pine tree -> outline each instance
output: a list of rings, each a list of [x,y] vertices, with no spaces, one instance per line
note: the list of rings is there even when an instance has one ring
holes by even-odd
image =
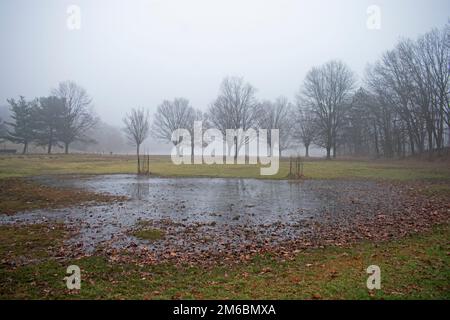
[[[6,127],[4,122],[0,117],[0,142],[3,142],[5,138],[6,134],[7,130],[6,132]]]
[[[35,129],[35,123],[33,117],[34,111],[36,108],[37,101],[35,100],[27,102],[23,96],[20,96],[19,100],[9,99],[7,100],[10,105],[11,111],[11,118],[15,121],[11,122],[5,122],[11,128],[7,130],[5,138],[11,142],[19,144],[23,144],[23,154],[27,153],[28,146],[33,140],[36,134]]]
[[[43,97],[39,99],[39,106],[35,109],[34,116],[36,124],[36,143],[41,146],[47,146],[47,153],[50,154],[53,146],[58,146],[58,132],[60,131],[63,124],[62,117],[63,119],[64,104],[65,104],[64,100],[55,96],[50,96],[48,97]]]

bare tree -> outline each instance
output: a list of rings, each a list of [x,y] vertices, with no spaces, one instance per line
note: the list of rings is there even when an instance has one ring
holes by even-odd
[[[309,71],[304,81],[304,83],[299,95],[302,105],[310,109],[314,114],[317,119],[317,123],[322,142],[327,151],[327,157],[329,160],[331,153],[331,149],[333,149],[333,157],[336,156],[338,130],[340,129],[348,102],[355,83],[355,79],[351,70],[343,63],[339,61],[331,61],[320,67],[315,67]]]
[[[91,107],[92,99],[87,93],[85,89],[81,87],[72,81],[66,81],[64,82],[60,82],[58,87],[52,91],[52,94],[62,99],[65,101],[61,116],[59,129],[57,134],[59,139],[64,145],[66,155],[69,151],[69,145],[75,141],[92,142],[86,135],[86,132],[94,126],[98,121],[93,112]]]
[[[235,77],[227,77],[222,82],[220,89],[219,95],[209,108],[208,114],[208,118],[211,124],[219,130],[220,130],[225,137],[227,129],[237,130],[241,129],[244,131],[256,126],[258,122],[258,104],[255,97],[255,88],[248,83],[244,82],[243,78]],[[235,136],[232,142],[234,149],[234,158],[237,159],[238,152],[241,147],[247,140],[243,137],[239,137]]]
[[[132,109],[130,113],[126,115],[123,121],[125,126],[124,131],[129,142],[136,147],[138,166],[138,173],[140,173],[140,157],[139,159],[140,151],[140,146],[148,136],[149,132],[149,112],[139,108],[137,109]]]
[[[367,88],[367,96],[363,98],[365,99],[366,109],[370,112],[366,114],[373,117],[373,123],[372,121],[375,152],[377,157],[381,154],[387,157],[391,157],[394,155],[393,150],[393,133],[392,126],[395,120],[400,113],[398,107],[393,107],[401,101],[393,88],[391,83],[386,81],[385,72],[378,62],[375,66],[370,66],[367,70],[366,78]],[[358,96],[354,97],[355,106],[363,106]],[[410,134],[411,130],[408,130],[408,134]]]
[[[415,52],[421,62],[421,79],[416,78],[418,84],[424,84],[425,89],[420,92],[428,94],[429,99],[422,99],[428,106],[422,105],[422,109],[425,110],[428,139],[428,147],[431,152],[434,144],[439,151],[444,147],[444,129],[445,125],[450,129],[450,104],[449,97],[450,89],[449,87],[450,73],[449,63],[450,59],[450,26],[448,23],[442,30],[434,29],[418,39],[415,46],[416,48]]]
[[[385,53],[368,74],[367,80],[370,90],[375,93],[385,110],[392,114],[392,119],[387,119],[385,127],[385,140],[392,145],[398,136],[405,131],[410,153],[423,152],[428,148],[430,155],[434,148],[440,151],[443,147],[445,126],[449,126],[448,120],[449,90],[449,80],[450,72],[448,68],[448,62],[450,58],[450,48],[447,41],[450,37],[448,26],[441,30],[433,30],[416,40],[406,39],[401,40],[394,49]],[[388,145],[384,153],[388,156],[392,155],[392,147]]]
[[[343,118],[343,122],[338,139],[345,152],[352,154],[372,154],[376,156],[392,157],[396,156],[403,157],[407,154],[423,153],[427,149],[430,155],[436,150],[440,153],[444,145],[446,127],[449,128],[448,118],[449,108],[449,89],[450,71],[447,66],[450,59],[450,30],[448,25],[441,30],[435,29],[416,39],[403,39],[391,50],[384,53],[376,63],[368,68],[365,79],[366,87],[360,90],[354,95],[349,109]]]
[[[279,129],[279,154],[280,158],[283,150],[289,149],[292,145],[292,137],[294,125],[293,111],[293,107],[286,97],[280,96],[274,101],[276,102],[266,101],[262,102],[259,109],[260,117],[258,125],[261,128],[270,130],[275,129]],[[272,149],[271,136],[270,134],[267,140],[271,151]]]
[[[406,39],[399,42],[393,52],[397,59],[392,65],[399,69],[393,70],[396,74],[401,73],[400,81],[405,89],[403,93],[406,104],[398,106],[402,108],[401,112],[409,116],[406,119],[413,131],[417,146],[420,152],[425,151],[426,135],[426,131],[428,134],[428,144],[431,151],[433,145],[434,115],[434,110],[432,99],[432,82],[427,71],[427,65],[422,56],[422,48],[417,41],[415,42],[410,39]]]
[[[296,121],[295,130],[293,134],[296,139],[297,140],[301,141],[305,148],[305,157],[309,157],[309,148],[315,139],[317,135],[317,124],[316,119],[313,113],[309,110],[304,108],[299,104],[297,108]]]
[[[202,120],[202,113],[190,106],[189,101],[183,98],[176,98],[172,101],[165,100],[159,105],[154,117],[151,129],[151,132],[154,137],[163,141],[172,142],[176,147],[182,140],[174,141],[172,139],[172,133],[178,129],[185,129],[189,131],[193,140],[194,138],[194,121]],[[191,140],[191,153],[194,154],[194,144]]]

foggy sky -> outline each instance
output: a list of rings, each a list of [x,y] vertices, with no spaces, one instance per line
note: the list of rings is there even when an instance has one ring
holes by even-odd
[[[339,1],[241,0],[130,0],[126,1],[110,0],[63,1],[59,0],[0,0],[0,105],[6,105],[6,98],[24,95],[28,98],[47,95],[61,80],[73,80],[83,86],[93,98],[96,112],[108,123],[120,125],[125,112],[134,107],[147,107],[152,113],[163,99],[186,96],[194,107],[204,110],[217,94],[220,82],[227,75],[242,76],[258,89],[258,98],[271,100],[282,94],[293,100],[307,71],[313,66],[335,58],[343,60],[361,77],[368,62],[374,62],[384,50],[391,49],[401,36],[414,37],[434,27],[442,27],[449,17],[450,0],[391,0],[387,1],[343,0]],[[381,30],[370,30],[366,27],[367,7],[374,4],[381,8]],[[71,3],[81,7],[81,30],[69,30],[66,25],[68,15],[66,11]]]

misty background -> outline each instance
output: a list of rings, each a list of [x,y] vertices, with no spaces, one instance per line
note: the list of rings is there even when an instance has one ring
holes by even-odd
[[[338,59],[348,64],[360,79],[364,76],[365,68],[403,37],[415,37],[435,27],[440,27],[447,23],[450,4],[448,0],[416,0],[378,1],[350,0],[336,1],[212,0],[138,0],[52,1],[2,0],[0,4],[0,117],[8,119],[8,99],[22,95],[29,99],[48,95],[61,81],[72,80],[84,87],[92,98],[95,112],[101,119],[95,138],[102,143],[89,146],[88,151],[123,153],[133,152],[134,147],[128,146],[120,131],[124,115],[133,108],[144,107],[152,114],[163,100],[184,97],[188,99],[193,107],[205,111],[217,95],[222,79],[227,76],[241,76],[257,89],[258,100],[274,99],[282,94],[293,101],[308,70],[331,59]],[[377,5],[381,10],[381,30],[372,30],[366,27],[369,5]],[[81,10],[81,28],[73,31],[67,27],[69,5],[77,5]],[[142,149],[148,153],[155,154],[168,153],[172,146],[148,138]],[[322,151],[312,149],[311,155],[320,155]]]

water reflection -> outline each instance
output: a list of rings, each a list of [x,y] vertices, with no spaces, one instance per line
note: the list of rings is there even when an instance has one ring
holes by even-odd
[[[127,195],[134,199],[141,200],[148,199],[150,194],[150,184],[149,184],[145,182],[133,182],[123,187]]]
[[[238,221],[242,223],[269,223],[275,221],[289,222],[319,206],[320,202],[314,192],[306,185],[310,182],[303,183],[275,180],[204,178],[158,178],[138,177],[134,175],[107,175],[105,176],[97,176],[85,179],[78,179],[66,180],[60,183],[99,192],[106,192],[118,195],[125,195],[138,202],[134,205],[138,209],[158,217],[179,220],[202,220],[205,215],[218,221]]]

